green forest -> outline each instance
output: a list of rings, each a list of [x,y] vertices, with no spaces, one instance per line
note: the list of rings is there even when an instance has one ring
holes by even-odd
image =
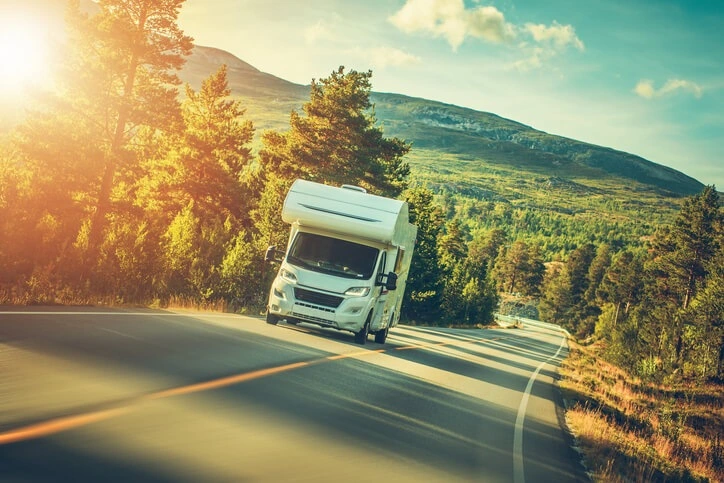
[[[300,110],[290,111],[287,129],[257,132],[241,98],[231,97],[225,67],[210,73],[197,90],[182,83],[177,73],[193,48],[192,39],[178,28],[177,18],[184,1],[105,0],[92,16],[71,1],[66,20],[67,40],[54,66],[53,90],[36,93],[24,119],[0,139],[0,304],[135,304],[152,306],[187,305],[257,313],[263,310],[274,272],[263,260],[267,245],[286,246],[289,228],[281,222],[280,209],[288,187],[297,177],[329,184],[356,184],[373,193],[407,200],[418,234],[402,315],[410,323],[470,326],[491,324],[496,312],[522,315],[560,324],[580,340],[594,338],[605,341],[607,358],[643,377],[707,380],[724,377],[724,222],[719,195],[714,186],[675,202],[646,198],[649,207],[619,199],[576,193],[564,208],[540,193],[534,203],[516,204],[451,187],[443,155],[427,161],[407,140],[384,135],[371,101],[372,73],[338,68],[325,78],[311,81],[309,97]],[[505,183],[506,169],[498,164],[488,183]],[[604,210],[581,215],[577,208]]]

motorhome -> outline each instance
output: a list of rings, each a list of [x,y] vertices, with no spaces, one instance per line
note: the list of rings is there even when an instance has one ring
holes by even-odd
[[[286,196],[282,210],[282,220],[291,225],[288,243],[280,258],[276,247],[268,247],[266,260],[280,260],[280,266],[269,293],[266,321],[275,325],[282,320],[292,324],[304,322],[354,333],[356,343],[365,344],[370,334],[374,334],[375,343],[384,343],[391,328],[397,325],[418,227],[409,223],[408,206],[406,202],[369,194],[362,188],[346,185],[337,187],[296,179]]]

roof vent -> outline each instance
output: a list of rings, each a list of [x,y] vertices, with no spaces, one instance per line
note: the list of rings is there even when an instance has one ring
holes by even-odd
[[[364,193],[367,193],[367,190],[361,187],[352,185],[344,184],[341,187],[345,189],[347,189]]]

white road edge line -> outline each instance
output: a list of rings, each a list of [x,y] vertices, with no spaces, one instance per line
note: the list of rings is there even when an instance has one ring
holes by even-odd
[[[525,483],[524,471],[523,448],[523,433],[525,416],[530,395],[534,383],[539,373],[543,367],[558,356],[563,348],[566,341],[566,337],[562,337],[560,346],[555,354],[545,361],[540,364],[531,376],[528,382],[519,406],[515,424],[513,448],[513,483]]]

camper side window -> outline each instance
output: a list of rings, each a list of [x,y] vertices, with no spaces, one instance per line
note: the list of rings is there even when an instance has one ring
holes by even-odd
[[[395,264],[394,272],[398,274],[401,272],[402,268],[402,263],[404,256],[405,251],[403,248],[399,248],[398,250],[396,259]]]
[[[381,252],[379,267],[378,265],[378,281],[380,275],[384,275],[385,274],[386,264],[386,257],[387,253],[384,251]]]

